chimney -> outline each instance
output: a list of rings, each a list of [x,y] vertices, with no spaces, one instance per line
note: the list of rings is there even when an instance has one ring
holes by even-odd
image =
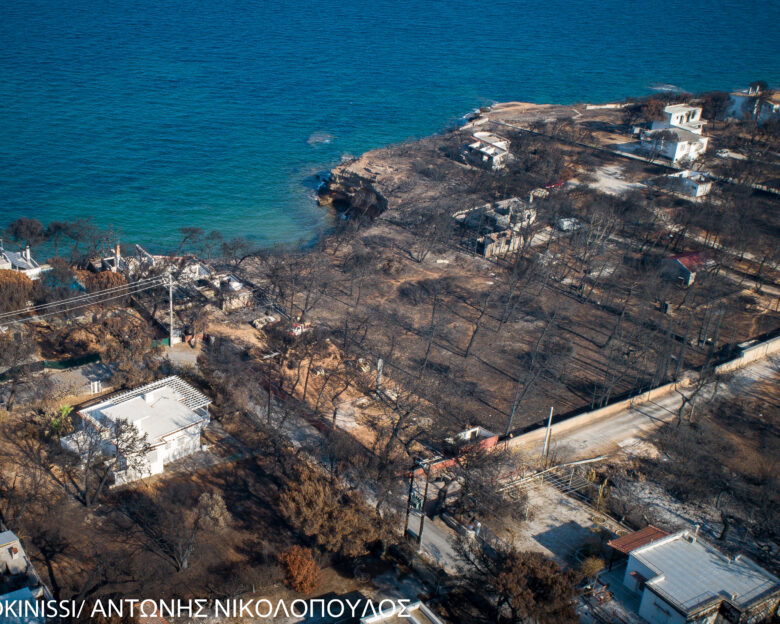
[[[114,256],[114,265],[112,269],[115,273],[119,270],[119,266],[121,259],[121,252],[120,245],[117,243],[115,247]]]
[[[30,247],[31,246],[27,245],[24,252],[24,258],[26,259],[28,263],[31,262],[31,252]]]
[[[697,524],[695,526],[695,531],[694,536],[692,541],[695,542],[697,541],[698,536],[700,528],[700,526],[701,525]]]

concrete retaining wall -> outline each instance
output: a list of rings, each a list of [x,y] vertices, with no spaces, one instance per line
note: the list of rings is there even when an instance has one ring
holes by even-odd
[[[733,371],[743,367],[753,362],[780,352],[780,336],[754,345],[743,350],[741,356],[717,366],[714,369],[715,373],[719,375]]]
[[[689,386],[694,374],[689,372],[679,381],[663,385],[636,396],[568,419],[552,425],[551,429],[553,435],[579,428],[608,417],[634,406],[649,402],[683,388]],[[756,361],[780,352],[780,336],[774,338],[743,349],[742,355],[736,358],[715,367],[714,374],[719,375],[736,370]],[[507,446],[514,447],[534,443],[543,442],[546,435],[546,427],[541,427],[529,432],[506,440]]]
[[[619,401],[601,408],[553,424],[551,428],[552,436],[596,422],[620,412],[633,406],[649,402],[657,398],[688,386],[691,381],[691,377],[685,377],[679,381],[663,385],[626,400]],[[543,441],[546,434],[546,427],[541,427],[530,432],[506,440],[508,446],[513,447]]]

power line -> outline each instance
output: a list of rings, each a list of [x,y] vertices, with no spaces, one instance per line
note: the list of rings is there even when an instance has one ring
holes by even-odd
[[[77,299],[77,304],[63,309],[46,312],[32,316],[5,321],[3,319],[9,316],[14,316],[33,308],[27,308],[3,315],[0,315],[0,321],[6,325],[13,325],[40,320],[56,315],[89,307],[102,303],[119,299],[161,286],[166,284],[166,280],[160,281],[156,280],[144,280],[142,284],[136,283],[119,288],[107,289],[94,294],[97,298],[90,300],[84,297],[75,297],[57,302],[53,305],[66,305],[73,300]],[[112,295],[106,298],[106,294]],[[122,292],[117,292],[117,290],[122,290]]]
[[[101,299],[103,296],[115,293],[123,290],[128,291],[147,284],[152,285],[161,285],[167,282],[167,276],[158,276],[160,277],[147,278],[130,283],[105,289],[100,291],[79,295],[53,302],[31,306],[0,314],[0,321],[4,318],[16,316],[20,314],[37,311],[60,306],[66,306],[72,303],[76,304],[85,301],[95,299]]]

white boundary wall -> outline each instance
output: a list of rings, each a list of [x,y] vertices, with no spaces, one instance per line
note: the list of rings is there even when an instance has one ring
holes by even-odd
[[[553,436],[557,434],[581,427],[606,418],[636,405],[644,404],[671,393],[689,386],[695,375],[688,370],[679,381],[663,385],[626,400],[619,401],[610,405],[578,415],[552,425],[551,432]],[[743,349],[742,355],[736,358],[715,367],[714,374],[721,375],[736,370],[756,361],[780,352],[780,336],[774,338]],[[507,446],[513,447],[541,441],[546,437],[546,427],[542,426],[537,429],[505,441]]]
[[[743,349],[742,355],[734,359],[719,365],[715,369],[715,373],[719,375],[733,371],[743,367],[753,362],[780,352],[780,336],[779,336],[764,342],[758,343],[750,347]]]

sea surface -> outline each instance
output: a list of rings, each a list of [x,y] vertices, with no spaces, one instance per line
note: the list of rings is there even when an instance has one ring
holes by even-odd
[[[544,102],[608,101],[671,87],[693,91],[740,88],[756,78],[780,85],[780,2],[689,0],[512,1],[422,0],[279,0],[1,0],[0,17],[0,227],[23,215],[47,221],[91,217],[99,226],[115,228],[123,243],[139,242],[158,252],[175,247],[180,226],[197,226],[232,236],[246,235],[261,246],[310,239],[329,225],[330,214],[314,204],[314,176],[349,155],[442,130],[476,107],[505,100]]]

